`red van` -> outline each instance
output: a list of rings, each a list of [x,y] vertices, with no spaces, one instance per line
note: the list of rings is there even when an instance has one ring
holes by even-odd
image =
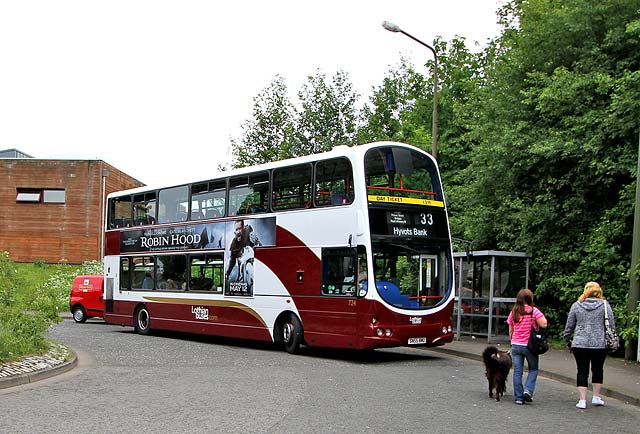
[[[81,275],[74,278],[70,294],[70,310],[75,321],[79,323],[85,322],[89,317],[103,317],[104,309],[103,289],[104,275]]]

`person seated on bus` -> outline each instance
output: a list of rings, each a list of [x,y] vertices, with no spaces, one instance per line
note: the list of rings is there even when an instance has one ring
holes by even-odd
[[[360,261],[359,264],[359,270],[357,280],[358,284],[361,284],[362,282],[367,280],[367,265],[365,261]]]
[[[145,271],[145,276],[142,283],[142,288],[145,289],[153,289],[153,278],[150,270],[146,270],[148,271]]]

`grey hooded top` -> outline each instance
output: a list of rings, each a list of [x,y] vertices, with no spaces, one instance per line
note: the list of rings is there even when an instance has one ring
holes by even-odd
[[[581,302],[579,301],[573,303],[569,313],[563,335],[565,345],[574,348],[606,348],[604,320],[604,300],[597,298],[588,298]],[[613,313],[610,304],[606,303],[608,319],[610,324],[615,330],[615,323]]]

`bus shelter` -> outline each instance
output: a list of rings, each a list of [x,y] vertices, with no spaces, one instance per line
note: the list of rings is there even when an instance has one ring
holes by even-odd
[[[456,326],[456,336],[467,335],[478,337],[486,337],[487,342],[500,342],[509,340],[508,326],[506,322],[508,315],[514,304],[516,295],[521,288],[528,287],[529,277],[529,258],[527,253],[485,250],[487,251],[458,252],[454,253],[456,279],[456,295],[454,309],[454,322]]]

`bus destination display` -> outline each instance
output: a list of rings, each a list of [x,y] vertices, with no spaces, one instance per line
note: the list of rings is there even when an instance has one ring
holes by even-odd
[[[370,222],[372,234],[392,236],[419,239],[447,238],[446,218],[444,211],[434,210],[428,212],[424,211],[415,212],[413,211],[394,211],[370,209]]]

